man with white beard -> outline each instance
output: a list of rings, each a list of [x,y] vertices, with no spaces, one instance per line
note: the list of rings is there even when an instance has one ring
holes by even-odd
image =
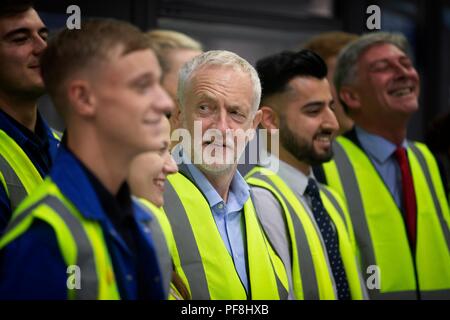
[[[172,225],[177,250],[173,259],[177,273],[181,275],[194,299],[287,299],[287,275],[284,266],[265,237],[255,212],[249,187],[237,170],[237,160],[248,141],[245,132],[254,130],[260,122],[261,113],[258,109],[261,93],[261,85],[255,69],[246,61],[237,55],[227,51],[209,51],[198,56],[183,66],[179,74],[178,97],[180,104],[180,122],[192,138],[183,138],[183,147],[177,148],[174,155],[179,165],[179,173],[169,177],[165,193],[164,209]]]

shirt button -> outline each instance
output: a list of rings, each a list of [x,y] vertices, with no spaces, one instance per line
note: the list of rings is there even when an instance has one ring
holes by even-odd
[[[223,209],[223,207],[224,207],[222,203],[219,203],[218,207],[219,209]]]
[[[133,276],[129,274],[126,275],[126,280],[129,281],[133,281]]]

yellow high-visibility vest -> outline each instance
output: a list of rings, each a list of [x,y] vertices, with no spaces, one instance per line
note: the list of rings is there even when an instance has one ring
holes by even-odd
[[[119,293],[109,252],[106,244],[101,226],[98,222],[85,218],[61,192],[51,178],[47,177],[41,185],[34,190],[32,194],[25,199],[17,209],[0,242],[1,249],[26,232],[36,219],[44,221],[54,230],[61,253],[66,266],[78,266],[83,274],[80,278],[81,289],[75,289],[68,287],[68,298],[84,300],[104,299],[111,300],[120,299]]]
[[[420,143],[409,143],[407,153],[413,179],[417,205],[417,236],[415,253],[410,247],[402,214],[385,184],[368,157],[361,148],[345,137],[338,137],[334,146],[334,160],[323,165],[328,185],[336,190],[346,200],[357,242],[363,272],[371,266],[376,266],[380,273],[380,287],[368,291],[372,299],[417,299],[419,294],[422,299],[450,298],[450,222],[449,209],[437,165],[434,158],[426,146]]]
[[[326,249],[313,220],[291,188],[274,172],[268,169],[257,166],[250,171],[246,177],[247,182],[252,186],[263,188],[271,192],[281,205],[289,233],[289,237],[291,245],[292,275],[295,294],[297,299],[324,299],[328,300],[337,299],[337,293],[335,287],[331,268],[329,266]],[[320,193],[324,206],[337,229],[339,241],[339,248],[349,284],[352,299],[364,299],[364,285],[361,281],[355,253],[355,247],[351,229],[347,229],[348,214],[340,198],[332,191],[320,185]]]
[[[251,198],[245,203],[243,212],[245,223],[245,240],[248,256],[249,296],[246,291],[235,268],[233,260],[227,250],[216,225],[207,200],[195,184],[182,174],[169,175],[164,196],[165,201],[164,209],[172,227],[176,248],[173,258],[176,271],[184,281],[193,299],[286,299],[288,284],[287,275],[283,264],[266,239],[255,213]]]
[[[34,189],[44,181],[33,163],[22,149],[7,133],[0,129],[0,182],[3,186],[9,198],[12,212],[16,209],[21,201]],[[59,140],[59,137],[55,131],[53,131],[54,137]]]

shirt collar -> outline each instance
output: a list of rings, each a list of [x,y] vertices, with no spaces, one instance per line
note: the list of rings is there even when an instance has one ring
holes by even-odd
[[[369,133],[361,127],[355,126],[356,135],[363,149],[374,159],[381,164],[387,161],[395,151],[398,147],[396,145],[380,136],[373,134]],[[407,148],[407,143],[406,138],[402,143],[403,148]]]
[[[4,131],[15,141],[23,148],[25,143],[30,142],[40,148],[47,148],[49,144],[49,137],[53,137],[53,134],[50,128],[44,120],[39,112],[37,114],[37,118],[36,123],[35,132],[31,131],[2,110],[0,108],[0,129]]]
[[[134,210],[134,215],[137,221],[145,222],[150,221],[153,219],[151,215],[147,212],[151,209],[145,207],[141,204],[139,199],[135,197],[132,197],[132,199]]]
[[[308,184],[308,179],[311,178],[315,179],[313,173],[312,168],[308,177],[304,173],[285,162],[278,158],[272,154],[268,155],[269,161],[265,166],[269,166],[273,161],[278,161],[279,163],[278,171],[278,175],[281,179],[287,183],[290,188],[300,195],[304,195],[304,193]]]
[[[133,216],[133,208],[130,191],[128,185],[125,181],[119,189],[116,195],[111,194],[109,190],[105,187],[91,171],[80,162],[80,164],[83,168],[101,204],[104,211],[107,212],[110,219],[117,224],[120,224],[128,218]]]
[[[195,183],[206,198],[211,208],[219,204],[224,202],[222,198],[200,170],[193,164],[182,149],[175,149],[174,153],[179,156],[192,177]],[[237,169],[231,181],[229,192],[228,199],[234,198],[234,202],[227,201],[234,206],[227,211],[240,211],[250,196],[250,190],[248,185]]]

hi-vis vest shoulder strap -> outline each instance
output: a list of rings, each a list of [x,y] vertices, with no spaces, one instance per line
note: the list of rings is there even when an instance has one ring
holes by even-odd
[[[244,205],[245,231],[248,258],[249,290],[248,296],[235,268],[233,261],[225,246],[217,228],[208,203],[206,199],[196,186],[187,178],[180,173],[168,177],[168,184],[166,185],[164,210],[172,226],[177,251],[174,260],[175,267],[178,273],[185,282],[193,299],[239,299],[244,300],[248,298],[257,300],[262,299],[286,299],[288,284],[287,275],[283,264],[269,244],[262,231],[250,198]]]
[[[180,266],[180,260],[173,233],[170,223],[163,209],[155,206],[154,204],[144,199],[138,199],[143,202],[141,203],[150,209],[153,215],[158,221],[161,228],[165,236],[166,242],[169,251],[171,262],[170,269],[171,273],[173,270],[173,266],[176,265]],[[184,300],[184,299],[173,282],[171,280],[170,284],[169,295],[168,299],[171,300]],[[185,286],[187,282],[185,274],[179,275]],[[174,260],[178,262],[174,264]],[[180,269],[176,270],[180,272]]]
[[[334,281],[324,245],[315,223],[305,209],[301,202],[292,190],[280,177],[270,170],[258,166],[254,168],[247,174],[246,179],[249,184],[253,186],[263,188],[271,192],[278,201],[283,209],[292,247],[293,283],[297,299],[337,299]],[[320,186],[321,197],[328,212],[338,231],[339,246],[350,287],[352,299],[363,299],[365,293],[357,265],[353,241],[347,230],[347,214],[333,192]]]
[[[14,140],[7,135],[4,131],[0,130],[0,179],[9,197],[12,211],[14,211],[22,200],[38,185],[42,183],[43,179],[31,161],[25,153]]]
[[[145,212],[146,212],[153,218],[150,222],[146,224],[150,231],[152,239],[154,243],[158,258],[159,264],[163,279],[163,285],[164,291],[168,293],[169,291],[172,273],[172,261],[170,253],[171,247],[173,246],[170,235],[172,231],[171,230],[170,224],[167,218],[161,210],[153,204],[145,199],[141,198],[135,198],[137,204],[141,206]]]
[[[410,248],[402,215],[387,187],[367,156],[360,148],[348,139],[339,136],[334,146],[334,160],[323,165],[328,184],[344,197],[347,202],[358,245],[363,271],[374,265],[378,268],[380,276],[379,286],[369,289],[370,297],[377,299],[414,299],[418,297],[425,299],[450,298],[450,239],[449,232],[450,220],[448,206],[435,160],[427,148],[421,143],[409,143],[408,156],[416,194],[417,208],[417,242],[414,255]]]
[[[62,256],[67,267],[68,277],[67,281],[68,293],[68,299],[86,300],[101,299],[111,300],[120,298],[112,265],[101,227],[98,223],[84,219],[71,204],[66,201],[58,191],[46,193],[42,198],[32,199],[28,198],[8,226],[0,242],[0,249],[4,247],[27,231],[35,219],[42,220],[53,228]],[[40,188],[55,191],[57,187],[50,180],[46,180]]]
[[[56,140],[61,141],[62,135],[63,135],[62,132],[58,131],[55,129],[51,128],[51,131],[53,136]]]
[[[12,212],[16,209],[21,201],[37,186],[42,183],[43,179],[29,158],[16,142],[11,138],[2,130],[0,130],[0,181],[3,185],[9,198]],[[59,140],[59,136],[53,131],[55,138]]]

